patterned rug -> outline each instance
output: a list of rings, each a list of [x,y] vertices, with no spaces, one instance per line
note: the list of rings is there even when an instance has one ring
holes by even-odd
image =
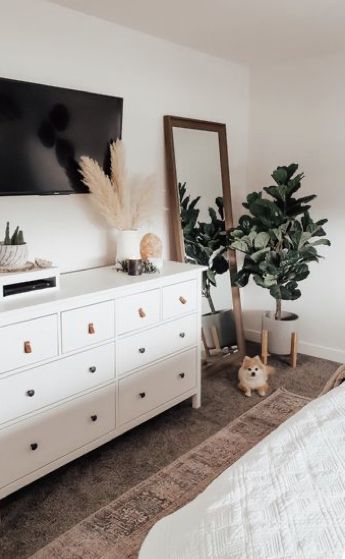
[[[219,475],[246,452],[292,415],[301,409],[310,399],[287,391],[283,389],[279,389],[230,423],[224,428],[172,463],[105,506],[54,540],[31,557],[33,559],[136,559],[142,542],[150,528],[162,517],[173,512],[190,501],[201,492]]]

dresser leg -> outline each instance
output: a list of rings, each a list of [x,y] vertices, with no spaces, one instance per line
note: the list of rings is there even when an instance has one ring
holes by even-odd
[[[202,394],[198,393],[194,395],[193,394],[192,401],[192,407],[195,409],[197,409],[201,407],[201,395]]]

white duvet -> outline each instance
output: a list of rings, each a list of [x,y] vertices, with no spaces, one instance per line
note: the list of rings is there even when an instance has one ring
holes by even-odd
[[[189,504],[158,522],[149,533],[140,551],[139,559],[340,559],[345,558],[345,389],[343,385],[304,407],[301,411],[288,420],[219,476],[205,491]]]

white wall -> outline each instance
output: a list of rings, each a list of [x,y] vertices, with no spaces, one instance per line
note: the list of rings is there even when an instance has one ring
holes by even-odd
[[[0,24],[0,76],[81,89],[124,97],[124,115],[123,138],[126,144],[129,170],[136,173],[156,173],[160,187],[164,192],[165,178],[163,132],[163,114],[171,114],[224,122],[228,125],[230,159],[235,208],[240,206],[246,180],[249,103],[249,71],[244,67],[215,58],[94,18],[39,0],[2,0]],[[31,256],[50,257],[65,270],[71,270],[111,263],[114,256],[114,242],[111,234],[93,208],[88,195],[49,197],[0,198],[0,231],[8,220],[20,224],[30,245]],[[163,193],[161,202],[157,203],[156,216],[149,228],[163,237],[166,257],[168,252],[168,214],[164,210],[165,202]]]
[[[311,275],[301,283],[302,297],[295,302],[287,302],[284,308],[298,313],[302,317],[300,349],[305,353],[345,362],[345,258],[344,254],[345,236],[345,56],[335,56],[321,59],[306,60],[298,63],[254,68],[251,75],[251,127],[249,177],[248,192],[273,183],[270,174],[277,165],[297,162],[306,175],[303,184],[303,194],[315,193],[319,196],[314,203],[312,215],[316,218],[326,217],[330,220],[326,228],[333,246],[319,251],[327,257],[319,264],[311,264]],[[242,292],[244,308],[249,310],[245,316],[245,328],[252,338],[257,338],[260,327],[260,317],[252,310],[273,308],[274,301],[264,290],[252,284]]]

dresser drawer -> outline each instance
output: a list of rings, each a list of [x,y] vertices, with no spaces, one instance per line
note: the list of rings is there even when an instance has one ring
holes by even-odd
[[[184,282],[168,286],[163,288],[163,320],[176,317],[196,310],[197,302],[197,283],[195,279],[190,281]]]
[[[122,375],[129,371],[138,367],[144,366],[153,361],[179,351],[183,350],[196,344],[198,334],[196,329],[197,321],[195,314],[174,321],[146,331],[118,340],[117,345],[117,370],[119,375]]]
[[[51,315],[45,317],[14,324],[0,328],[0,372],[9,371],[21,367],[30,365],[58,355],[58,340],[57,315]]]
[[[157,324],[160,318],[160,289],[155,289],[157,290],[146,291],[139,294],[132,295],[119,299],[116,303],[116,315],[117,333],[122,334]]]
[[[196,384],[196,350],[193,349],[161,362],[145,369],[139,373],[134,374],[119,381],[119,423],[122,425],[131,421],[192,389]]]
[[[107,387],[92,394],[67,403],[47,412],[39,414],[29,420],[17,422],[14,426],[0,430],[1,465],[0,470],[0,487],[4,487],[10,483],[99,438],[115,428],[115,392],[114,387]]]
[[[95,304],[63,312],[61,316],[62,330],[62,349],[64,353],[70,352],[82,348],[110,339],[114,337],[114,305],[112,301]]]
[[[82,353],[17,374],[0,379],[0,424],[52,404],[86,390],[114,380],[114,346],[111,344],[89,350]]]

